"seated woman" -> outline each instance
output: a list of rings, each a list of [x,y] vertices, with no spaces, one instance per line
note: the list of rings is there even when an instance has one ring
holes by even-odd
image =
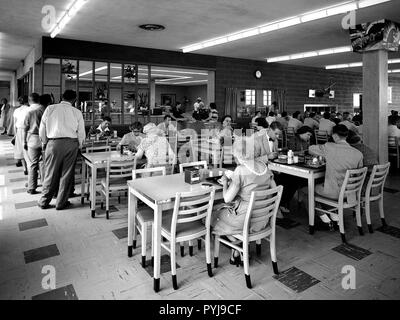
[[[236,140],[233,146],[233,154],[238,165],[229,179],[225,174],[222,178],[223,192],[224,203],[214,206],[214,208],[211,220],[211,224],[214,233],[228,236],[233,234],[242,233],[247,210],[252,191],[257,187],[264,186],[271,188],[275,187],[276,185],[273,179],[273,175],[269,170],[265,163],[254,159],[254,148],[250,137],[241,137]],[[267,225],[268,221],[253,224],[249,227],[251,232],[256,232],[261,230]],[[239,258],[239,252],[232,250],[231,264],[236,264]]]
[[[166,137],[164,137],[163,132],[153,123],[149,123],[143,127],[143,132],[146,136],[141,142],[137,149],[137,152],[135,158],[136,160],[140,160],[144,155],[147,159],[146,168],[165,166],[169,168],[170,165],[174,166],[175,158],[175,154],[170,145]]]
[[[222,118],[221,122],[222,124],[222,128],[218,133],[218,138],[223,140],[225,137],[230,138],[233,136],[233,129],[231,125],[232,121],[232,117],[230,115],[226,115]]]
[[[131,132],[124,135],[122,139],[117,146],[117,150],[120,150],[122,145],[128,145],[128,149],[133,152],[136,152],[137,148],[140,144],[144,136],[141,132],[143,127],[141,123],[139,122],[135,122],[128,128],[132,131]]]

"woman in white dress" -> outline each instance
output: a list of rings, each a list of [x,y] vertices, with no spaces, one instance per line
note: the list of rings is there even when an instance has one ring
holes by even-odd
[[[27,167],[26,158],[25,156],[26,152],[24,148],[25,118],[29,110],[28,99],[27,95],[22,97],[18,98],[18,102],[19,102],[21,106],[15,110],[13,116],[15,136],[14,153],[14,157],[17,161],[17,166],[23,165],[24,169],[24,174],[26,175],[28,174]]]

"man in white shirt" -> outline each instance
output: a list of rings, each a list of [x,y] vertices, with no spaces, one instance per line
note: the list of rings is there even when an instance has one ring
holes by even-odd
[[[329,136],[333,135],[332,134],[333,127],[335,126],[335,123],[330,120],[331,115],[330,114],[329,112],[325,112],[322,119],[320,120],[319,125],[319,131],[326,131]]]
[[[273,122],[276,121],[275,113],[271,111],[266,118],[266,122],[267,121],[269,125]]]
[[[292,116],[289,120],[288,124],[288,128],[293,128],[295,133],[297,132],[297,130],[303,126],[303,123],[299,120],[300,116],[300,112],[299,111],[295,111]]]
[[[164,117],[164,121],[156,126],[158,127],[158,128],[163,131],[163,132],[165,136],[169,136],[170,133],[175,132],[177,131],[175,126],[171,123],[172,118],[171,115],[165,115]]]
[[[319,122],[315,119],[316,115],[317,114],[313,112],[311,113],[310,113],[309,117],[305,118],[304,121],[304,125],[309,127],[310,128],[314,131],[314,130],[318,129],[319,125]]]
[[[358,130],[357,126],[351,121],[351,117],[349,112],[344,112],[343,115],[342,119],[344,120],[338,124],[342,124],[345,125],[348,129],[349,130],[354,132],[358,134],[359,133]]]
[[[261,135],[254,135],[253,134],[254,138],[255,158],[267,164],[271,159],[272,160],[278,157],[278,139],[281,134],[283,129],[281,124],[276,121],[270,125],[265,134]]]
[[[73,187],[75,168],[75,164],[79,148],[81,148],[85,138],[85,130],[83,117],[81,111],[72,106],[76,98],[76,93],[72,90],[66,90],[63,95],[63,99],[61,103],[48,106],[43,114],[39,130],[39,136],[45,151],[45,174],[43,183],[42,196],[37,205],[43,209],[48,208],[52,198],[57,192],[56,209],[61,210],[70,205],[68,198]]]
[[[389,117],[388,136],[391,137],[389,136],[397,137],[400,143],[400,130],[397,126],[400,120],[397,116],[392,115],[390,116]]]

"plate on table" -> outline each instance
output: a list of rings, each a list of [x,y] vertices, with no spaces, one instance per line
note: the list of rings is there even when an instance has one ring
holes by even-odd
[[[325,167],[326,165],[326,163],[319,163],[319,162],[315,164],[316,163],[309,162],[306,162],[302,163],[302,166],[308,168],[317,169],[321,169]]]

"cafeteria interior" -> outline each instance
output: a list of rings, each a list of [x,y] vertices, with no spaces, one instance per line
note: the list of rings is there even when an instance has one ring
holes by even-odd
[[[32,14],[25,12],[23,0],[4,3],[4,20],[0,24],[0,64],[0,98],[7,97],[1,108],[0,163],[0,300],[400,300],[400,137],[388,135],[388,126],[400,128],[400,26],[398,1],[349,1],[350,10],[331,12],[341,4],[334,0],[324,1],[249,1],[251,5],[236,2],[198,0],[196,4],[175,0],[169,2],[175,9],[155,1],[139,1],[134,11],[130,1],[121,1],[121,8],[115,8],[106,0],[90,1],[56,1],[56,9],[65,13],[79,2],[80,8],[64,27],[44,32],[41,25],[43,1],[35,0],[26,5]],[[20,142],[13,124],[5,125],[5,110],[17,110],[37,99],[34,94],[52,97],[47,109],[71,102],[68,107],[79,113],[79,130],[84,130],[84,138],[75,156],[68,200],[60,209],[58,196],[64,192],[62,184],[51,196],[50,203],[40,204],[50,185],[43,186],[50,178],[48,146],[42,141],[37,188],[31,192],[31,166],[26,169],[15,155]],[[264,174],[254,174],[254,181],[269,177],[268,190],[255,188],[248,196],[252,205],[246,208],[247,224],[232,238],[233,233],[219,234],[216,228],[229,201],[225,201],[239,170],[246,170],[247,158],[265,168]],[[377,160],[367,169],[366,163],[343,170],[337,198],[322,197],[317,191],[319,184],[325,181],[327,170],[341,161],[339,154],[320,157],[311,150],[340,143],[350,147],[350,130],[357,144],[369,147]],[[348,13],[356,12],[358,26],[384,19],[382,31],[392,27],[399,38],[372,49],[353,40],[367,32],[360,27],[356,36],[342,26]],[[151,145],[123,143],[126,136],[140,134],[140,142],[156,135],[166,143],[166,162],[158,166],[150,163],[156,150]],[[69,137],[49,136],[50,117],[41,121],[38,136],[50,144]],[[270,31],[260,31],[272,22],[290,18],[298,14],[298,21]],[[103,21],[101,11],[130,22],[129,28],[111,19]],[[255,213],[266,217],[262,228],[254,232]],[[317,129],[325,119],[333,124],[330,132]],[[281,195],[295,184],[296,188],[284,204]],[[326,203],[338,206],[337,214],[324,210]],[[183,15],[182,20],[172,18],[177,7]],[[242,31],[259,25],[256,35]],[[307,118],[317,123],[315,129],[306,125]],[[315,11],[323,10],[325,17],[314,18]],[[205,19],[195,24],[197,10]],[[289,126],[294,120],[301,123],[297,129]],[[263,16],[271,4],[276,9]],[[14,11],[18,22],[11,27]],[[330,222],[319,219],[322,211]],[[180,230],[176,225],[185,223],[189,226]]]

